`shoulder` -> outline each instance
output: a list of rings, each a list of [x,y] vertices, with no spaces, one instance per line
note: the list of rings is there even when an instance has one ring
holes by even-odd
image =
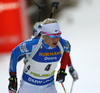
[[[24,41],[23,43],[26,43],[28,45],[33,45],[37,44],[40,38],[36,37],[37,38],[32,38]]]
[[[32,46],[37,44],[39,40],[39,38],[31,38],[33,39],[29,39],[22,42],[19,46],[20,50],[22,53],[27,52],[31,52],[32,50]]]
[[[61,37],[60,36],[60,40],[59,40],[61,44],[64,49],[65,52],[70,52],[71,48],[71,46],[68,40],[66,40]]]

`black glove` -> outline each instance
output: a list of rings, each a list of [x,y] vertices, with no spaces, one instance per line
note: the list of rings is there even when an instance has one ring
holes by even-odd
[[[57,80],[59,83],[63,83],[65,80],[65,76],[68,74],[65,73],[65,69],[60,69],[57,74],[56,82]]]
[[[78,79],[78,75],[74,68],[72,67],[74,66],[69,66],[69,71],[74,81]]]
[[[9,87],[8,85],[9,92],[11,92],[12,93],[11,91],[13,91],[13,93],[15,93],[16,93],[17,89],[17,79],[16,75],[14,75],[10,77],[9,80]]]

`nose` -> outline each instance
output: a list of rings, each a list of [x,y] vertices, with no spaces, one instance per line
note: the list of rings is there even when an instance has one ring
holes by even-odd
[[[55,36],[54,41],[58,41],[60,39],[56,37]]]

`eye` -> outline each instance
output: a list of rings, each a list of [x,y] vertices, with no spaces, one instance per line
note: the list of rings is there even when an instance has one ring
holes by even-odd
[[[57,35],[57,38],[61,37],[59,36],[61,35]]]
[[[49,38],[54,39],[56,37],[54,35],[50,35]]]

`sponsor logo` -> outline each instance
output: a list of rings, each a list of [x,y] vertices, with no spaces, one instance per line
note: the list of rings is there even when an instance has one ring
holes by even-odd
[[[44,60],[56,60],[58,58],[56,57],[45,57]]]
[[[4,3],[0,2],[0,12],[2,12],[6,10],[11,10],[19,8],[19,3],[17,2],[8,3]]]
[[[42,74],[36,74],[38,73],[31,72],[32,75],[38,77],[48,77],[54,75],[55,71],[55,70],[49,74],[44,74],[40,75]]]
[[[66,40],[66,48],[70,47],[69,46],[69,44]]]
[[[41,80],[35,79],[28,77],[28,81],[31,83],[40,85],[49,83],[50,82],[53,80],[53,77],[50,78],[45,80]]]
[[[60,55],[61,53],[61,51],[57,52],[49,52],[43,53],[39,52],[39,56],[47,56]]]
[[[24,44],[20,45],[20,49],[22,53],[27,52],[28,52],[28,49],[26,47],[26,43],[22,43]]]
[[[55,32],[58,32],[58,30],[55,30]]]
[[[22,45],[20,45],[20,49],[23,54],[24,52],[24,50]]]
[[[23,43],[23,48],[25,52],[28,52],[28,49],[26,47],[26,43]]]
[[[40,84],[44,81],[38,80],[36,80],[29,77],[28,80],[29,81],[33,83]]]

